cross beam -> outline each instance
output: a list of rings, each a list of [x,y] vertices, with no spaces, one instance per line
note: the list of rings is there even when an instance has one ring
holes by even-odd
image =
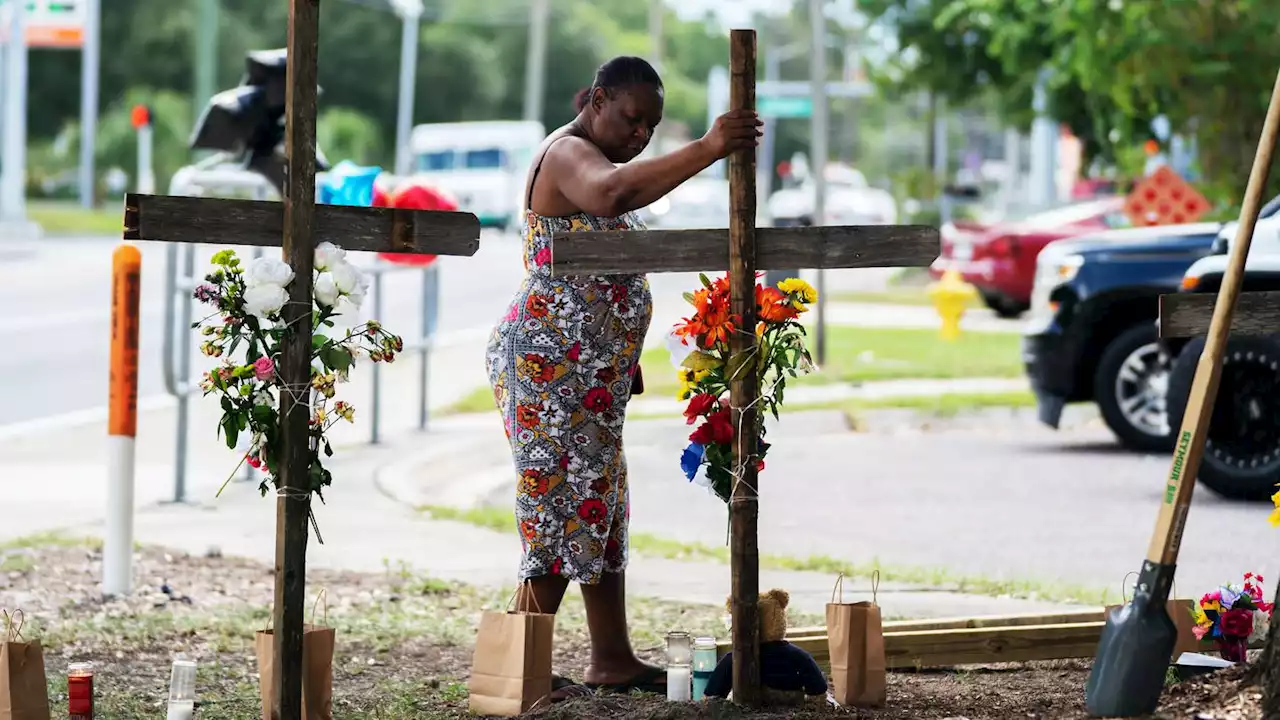
[[[1159,309],[1159,333],[1161,338],[1180,338],[1201,337],[1208,334],[1218,295],[1214,293],[1161,294]],[[1280,291],[1263,292],[1244,292],[1239,295],[1230,328],[1230,334],[1255,336],[1276,334],[1280,325]]]
[[[742,318],[741,327],[755,327],[756,304],[753,296],[757,269],[891,267],[929,266],[937,255],[940,243],[938,228],[923,226],[853,226],[797,228],[756,228],[755,151],[743,150],[729,156],[730,224],[725,230],[622,231],[556,233],[552,239],[552,276],[729,270],[730,312]],[[756,453],[756,434],[736,433],[733,467],[742,469],[730,496],[733,693],[736,702],[756,706],[761,700],[758,623],[759,574],[757,482],[755,464],[743,461]],[[756,40],[754,30],[731,30],[730,109],[755,109]],[[734,426],[753,428],[759,379],[743,377],[731,383],[730,397]],[[749,352],[756,342],[755,333],[732,333],[730,353]]]
[[[234,245],[281,247],[285,222],[285,210],[283,202],[138,194],[130,193],[125,198],[124,239],[187,243],[222,243]],[[472,213],[357,206],[314,205],[312,243],[330,242],[351,251],[393,252],[472,256],[479,248],[480,224],[478,218]]]
[[[920,225],[852,226],[756,228],[756,269],[904,267],[929,265],[940,251],[938,228]],[[724,271],[729,269],[729,231],[722,229],[695,229],[691,230],[559,232],[553,236],[552,275],[600,275],[642,272],[677,272]]]

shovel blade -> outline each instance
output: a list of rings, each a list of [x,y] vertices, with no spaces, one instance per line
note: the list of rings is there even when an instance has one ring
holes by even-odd
[[[1098,649],[1086,686],[1086,708],[1093,717],[1135,717],[1152,713],[1157,708],[1165,683],[1170,660],[1178,639],[1177,630],[1164,602],[1150,603],[1150,595],[1138,595],[1132,602],[1108,612]]]

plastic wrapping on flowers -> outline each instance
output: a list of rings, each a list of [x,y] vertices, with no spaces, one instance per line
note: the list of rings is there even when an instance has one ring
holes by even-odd
[[[342,400],[335,400],[336,385],[347,380],[349,371],[360,356],[375,362],[392,362],[404,346],[401,338],[386,331],[375,319],[344,330],[335,330],[334,317],[359,310],[369,286],[369,278],[346,259],[344,250],[330,243],[321,243],[314,252],[311,376],[307,387],[288,388],[277,369],[283,345],[291,330],[281,319],[294,273],[290,266],[277,258],[261,257],[244,266],[233,250],[223,250],[212,257],[213,267],[193,293],[196,299],[215,308],[215,312],[192,325],[206,338],[200,348],[205,355],[222,359],[219,366],[205,374],[200,384],[205,395],[218,394],[223,412],[218,432],[232,450],[242,435],[250,437],[250,448],[241,461],[268,474],[259,487],[264,495],[278,480],[281,463],[279,408],[283,397],[310,404],[310,463],[307,474],[309,490],[320,496],[333,479],[320,457],[333,455],[325,432],[340,421],[354,422],[354,407]]]
[[[800,279],[790,278],[774,287],[756,284],[755,295],[758,322],[754,328],[758,341],[754,349],[734,355],[729,350],[730,335],[743,331],[741,319],[729,312],[729,283],[727,275],[714,281],[700,274],[701,288],[684,296],[695,311],[673,327],[665,342],[680,379],[678,399],[689,401],[683,413],[689,426],[695,426],[679,461],[687,480],[705,487],[726,503],[731,496],[736,472],[733,455],[734,440],[739,432],[753,432],[757,438],[755,455],[742,459],[762,470],[769,445],[765,440],[764,414],[769,413],[776,418],[783,403],[787,379],[815,370],[804,341],[805,331],[798,318],[818,299],[816,289]],[[730,381],[744,377],[753,379],[759,389],[755,428],[735,428],[728,397]]]
[[[1225,584],[1204,595],[1193,609],[1192,614],[1196,624],[1194,631],[1198,639],[1212,638],[1225,659],[1242,663],[1247,645],[1261,640],[1267,636],[1273,605],[1264,601],[1262,585],[1263,576],[1252,573],[1244,573],[1242,585]]]

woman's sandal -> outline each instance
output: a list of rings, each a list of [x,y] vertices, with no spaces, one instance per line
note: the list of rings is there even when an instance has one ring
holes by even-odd
[[[665,669],[654,667],[643,671],[628,681],[620,683],[584,683],[586,687],[592,690],[605,693],[626,694],[633,690],[662,695],[667,694],[666,673]]]
[[[589,695],[591,691],[581,684],[559,675],[552,675],[552,691],[553,695],[551,702],[559,702],[570,698]],[[554,696],[555,693],[562,693],[558,698]],[[562,692],[568,690],[576,690],[576,692]]]

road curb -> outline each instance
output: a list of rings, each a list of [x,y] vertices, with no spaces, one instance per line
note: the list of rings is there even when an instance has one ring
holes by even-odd
[[[432,446],[376,468],[372,481],[380,493],[395,502],[414,509],[427,505],[439,505],[464,509],[470,509],[481,505],[484,498],[505,484],[515,482],[506,443],[495,431],[500,431],[499,421],[487,415],[481,416],[462,416],[438,423],[435,429],[424,437],[433,441]],[[430,472],[423,472],[424,467],[431,467]]]

